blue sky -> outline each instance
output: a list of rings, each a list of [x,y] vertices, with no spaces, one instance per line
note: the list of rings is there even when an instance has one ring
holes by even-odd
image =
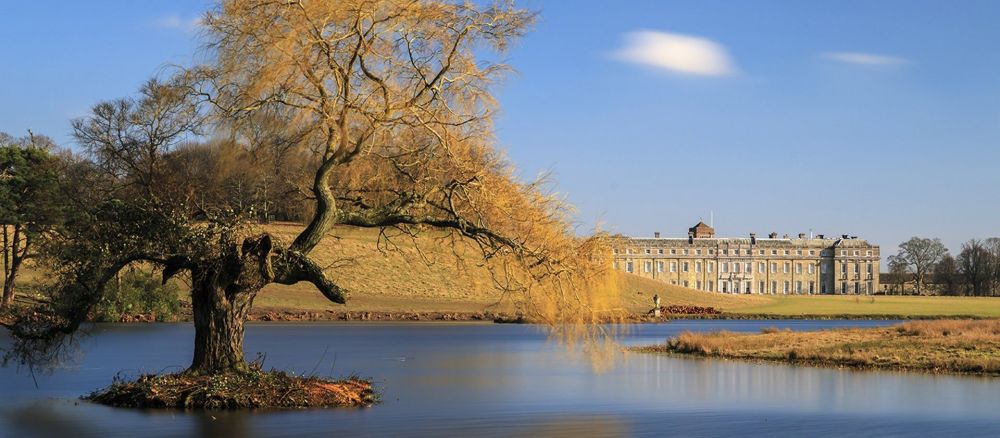
[[[518,71],[497,90],[502,106],[497,138],[526,178],[550,169],[569,200],[577,205],[582,228],[601,222],[605,228],[633,235],[685,235],[687,227],[712,213],[721,235],[742,236],[750,232],[856,234],[883,246],[883,255],[894,253],[898,243],[913,235],[941,237],[954,253],[967,238],[1000,235],[1000,49],[1000,2],[992,1],[558,1],[532,0],[522,5],[542,12],[537,28],[504,57]],[[130,94],[146,79],[170,63],[190,63],[198,49],[194,21],[211,2],[198,0],[163,2],[104,1],[7,2],[0,17],[0,130],[19,135],[29,128],[69,144],[69,119],[83,115],[95,101]]]

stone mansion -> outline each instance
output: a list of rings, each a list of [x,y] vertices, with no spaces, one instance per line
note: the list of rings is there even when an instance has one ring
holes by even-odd
[[[684,287],[711,292],[755,294],[869,294],[879,290],[879,247],[857,237],[845,235],[833,238],[822,235],[789,237],[778,238],[776,233],[772,233],[766,238],[758,238],[754,232],[746,238],[716,238],[714,229],[701,222],[689,229],[687,238],[661,238],[658,232],[651,238],[623,237],[613,249],[614,269]]]

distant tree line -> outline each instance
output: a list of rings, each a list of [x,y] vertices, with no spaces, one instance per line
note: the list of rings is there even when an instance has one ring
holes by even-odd
[[[918,294],[961,295],[970,296],[993,296],[1000,295],[1000,238],[972,239],[964,243],[957,257],[952,256],[939,239],[914,237],[899,245],[898,254],[888,258],[889,273],[884,278],[883,283],[889,293],[903,294],[909,291]]]

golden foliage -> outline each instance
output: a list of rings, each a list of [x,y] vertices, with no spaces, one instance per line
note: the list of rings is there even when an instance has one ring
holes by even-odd
[[[391,229],[412,237],[429,227],[451,230],[449,237],[439,239],[442,245],[472,245],[479,249],[496,287],[520,302],[527,318],[549,324],[560,339],[594,341],[606,334],[598,323],[616,321],[621,314],[617,283],[611,272],[609,237],[599,233],[587,238],[577,237],[570,208],[544,177],[525,183],[495,146],[493,118],[497,105],[491,90],[508,67],[487,59],[485,52],[502,53],[532,25],[534,14],[505,1],[483,6],[474,3],[421,0],[268,1],[262,0],[226,0],[204,18],[212,66],[188,71],[199,85],[199,92],[219,110],[219,123],[252,148],[277,137],[313,153],[315,176],[302,191],[311,193],[317,201],[315,216],[291,247],[308,254],[325,234],[339,225]],[[273,131],[259,136],[262,125]]]

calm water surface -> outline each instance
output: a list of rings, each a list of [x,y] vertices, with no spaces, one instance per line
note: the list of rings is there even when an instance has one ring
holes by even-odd
[[[0,436],[104,436],[199,436],[210,437],[321,436],[732,436],[920,436],[1000,436],[1000,379],[839,370],[684,359],[633,353],[626,354],[611,371],[594,372],[589,362],[549,342],[537,328],[521,325],[404,323],[392,324],[264,324],[248,326],[246,340],[247,353],[267,352],[266,367],[335,376],[358,374],[375,378],[385,402],[373,408],[259,412],[228,412],[142,411],[104,407],[76,400],[80,395],[108,384],[118,372],[126,375],[182,368],[191,358],[193,327],[181,324],[97,326],[82,343],[76,365],[39,376],[37,390],[30,375],[12,368],[0,369]],[[867,321],[678,321],[666,324],[634,326],[621,342],[629,345],[655,343],[684,330],[756,331],[772,325],[800,330],[887,324]],[[10,341],[0,336],[0,347]]]

